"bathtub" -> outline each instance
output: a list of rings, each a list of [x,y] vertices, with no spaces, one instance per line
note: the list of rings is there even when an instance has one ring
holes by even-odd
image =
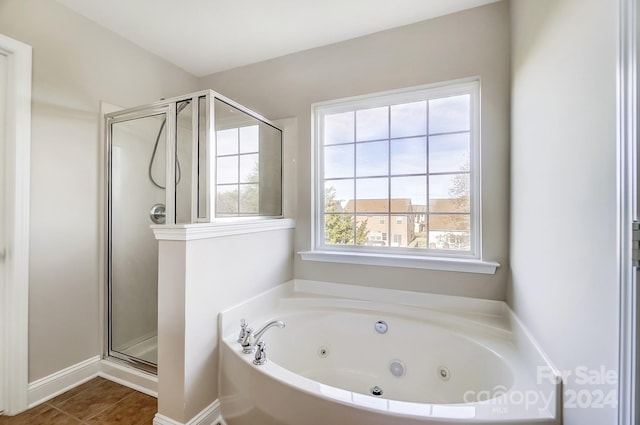
[[[222,416],[227,425],[316,425],[337,424],[354,425],[481,424],[559,424],[561,382],[557,374],[506,304],[499,302],[299,280],[295,280],[279,286],[221,314],[220,399]],[[237,342],[240,318],[245,318],[255,330],[270,320],[284,320],[286,327],[269,329],[263,336],[268,362],[260,367],[253,364],[254,354],[242,354],[242,346]]]

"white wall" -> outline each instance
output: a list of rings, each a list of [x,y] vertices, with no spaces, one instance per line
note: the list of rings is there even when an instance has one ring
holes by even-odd
[[[160,240],[159,272],[159,324],[158,413],[185,424],[218,398],[218,313],[279,284],[289,280],[293,277],[293,229],[286,229],[249,234],[188,241]]]
[[[617,370],[618,340],[618,304],[616,244],[616,94],[617,2],[608,0],[512,0],[512,77],[511,268],[509,303],[531,331],[558,368],[573,373],[565,381],[565,403],[570,402],[571,392],[582,393],[585,399],[599,389],[606,393],[616,389],[615,385],[582,385],[575,375],[577,368]],[[612,425],[616,423],[616,409],[609,406],[602,408],[580,408],[565,406],[564,425]]]
[[[134,106],[196,90],[197,80],[182,70],[139,48],[53,1],[41,0],[1,0],[0,5],[0,33],[33,46],[32,160],[31,177],[31,225],[29,333],[29,381],[36,380],[101,353],[101,314],[98,259],[99,245],[99,178],[100,160],[99,131],[99,100],[123,107]]]
[[[502,266],[495,275],[484,275],[325,263],[307,262],[295,257],[295,277],[448,294],[456,294],[503,300],[505,296],[508,265],[508,235],[509,29],[509,4],[506,1],[334,44],[215,74],[201,79],[201,87],[215,90],[270,118],[298,117],[297,172],[297,223],[295,235],[295,251],[310,250],[310,205],[311,163],[310,124],[311,104],[315,102],[479,75],[482,80],[482,155],[485,167],[482,177],[484,196],[484,253],[487,259],[500,262]]]

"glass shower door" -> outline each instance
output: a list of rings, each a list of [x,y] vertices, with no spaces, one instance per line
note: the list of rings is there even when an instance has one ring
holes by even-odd
[[[110,123],[111,141],[109,156],[109,223],[108,227],[109,247],[108,287],[109,309],[108,355],[134,362],[146,369],[154,370],[157,364],[158,245],[150,225],[163,224],[166,198],[166,151],[167,141],[166,120],[169,114],[165,112]]]

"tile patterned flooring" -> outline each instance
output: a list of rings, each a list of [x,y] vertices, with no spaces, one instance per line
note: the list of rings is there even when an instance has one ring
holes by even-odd
[[[155,398],[103,378],[97,377],[46,402],[16,416],[0,416],[0,425],[146,425],[152,425],[153,419],[157,411],[157,402]]]

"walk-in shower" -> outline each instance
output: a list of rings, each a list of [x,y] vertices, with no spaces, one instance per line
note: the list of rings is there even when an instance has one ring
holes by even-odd
[[[107,176],[106,273],[107,325],[105,343],[105,356],[126,361],[148,371],[155,371],[157,366],[158,278],[158,246],[150,226],[204,226],[213,221],[282,216],[282,131],[264,118],[215,92],[208,90],[105,115]]]

